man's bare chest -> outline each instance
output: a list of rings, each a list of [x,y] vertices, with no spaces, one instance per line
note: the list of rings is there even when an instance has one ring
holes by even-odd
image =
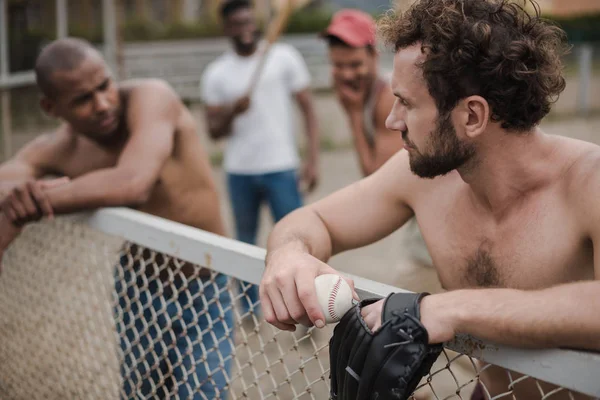
[[[458,204],[440,207],[433,213],[422,213],[419,224],[443,286],[447,289],[454,289],[470,287],[506,287],[524,289],[542,288],[565,282],[593,277],[592,245],[582,234],[568,209],[556,202],[542,198],[527,205],[504,221],[496,223],[476,212],[471,212],[462,205]]]

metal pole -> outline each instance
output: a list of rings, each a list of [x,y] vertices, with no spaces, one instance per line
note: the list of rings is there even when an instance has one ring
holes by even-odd
[[[10,89],[6,88],[1,90],[1,100],[2,120],[3,142],[3,153],[5,161],[9,159],[12,155],[12,130],[11,107],[11,96]]]
[[[0,103],[1,113],[3,138],[2,136],[4,159],[7,160],[12,154],[12,131],[10,99],[11,97],[9,88],[0,87],[1,97]],[[0,81],[3,81],[8,78],[9,70],[8,37],[8,25],[7,4],[7,0],[0,0]]]
[[[113,73],[118,74],[116,51],[117,51],[117,34],[116,11],[115,0],[103,0],[103,28],[104,50],[104,55],[107,62]]]
[[[0,0],[0,79],[2,80],[7,79],[9,68],[8,39],[8,28],[7,5],[7,0]]]
[[[56,0],[56,10],[57,32],[57,36],[59,39],[68,36],[68,21],[67,4],[67,0]]]
[[[592,54],[593,50],[591,45],[587,43],[580,44],[579,53],[579,82],[578,101],[577,110],[579,114],[587,115],[590,110],[590,98],[589,94],[592,78]]]
[[[123,28],[124,23],[126,22],[125,7],[124,1],[120,0],[116,0],[115,37],[116,37],[115,60],[117,70],[115,72],[118,80],[124,79],[125,75],[124,45]]]

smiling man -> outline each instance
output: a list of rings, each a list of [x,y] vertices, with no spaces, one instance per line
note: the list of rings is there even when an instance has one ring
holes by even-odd
[[[394,102],[394,98],[388,78],[379,72],[379,57],[376,45],[376,25],[372,17],[364,12],[354,9],[342,9],[334,15],[329,25],[320,36],[327,42],[334,90],[348,118],[355,148],[362,173],[366,176],[373,173],[398,151],[402,149],[403,143],[401,135],[388,129],[384,124]]]
[[[371,175],[395,154],[402,149],[404,144],[401,133],[386,128],[386,120],[395,102],[388,74],[380,72],[376,35],[376,23],[370,15],[358,9],[342,9],[334,14],[329,25],[320,35],[327,43],[334,90],[347,117],[358,161],[363,176]],[[439,285],[432,267],[432,262],[415,219],[411,218],[404,227],[400,246],[402,250],[398,263],[399,267],[394,281],[403,287],[409,289],[423,288],[427,291],[438,291]],[[391,276],[386,272],[386,279]]]
[[[140,80],[115,83],[101,54],[85,41],[69,38],[52,42],[39,54],[35,69],[38,86],[42,93],[41,106],[47,114],[63,122],[55,131],[41,136],[24,146],[15,157],[0,166],[0,188],[2,199],[0,217],[0,255],[18,234],[23,225],[47,216],[104,207],[124,206],[221,235],[225,232],[216,189],[207,155],[200,142],[195,121],[172,88],[160,80]],[[196,340],[198,329],[190,329],[187,334],[190,343],[195,343],[190,350],[184,332],[186,324],[192,323],[207,331],[206,317],[193,317],[208,314],[201,295],[190,301],[184,292],[178,300],[185,312],[181,316],[177,307],[170,307],[165,314],[167,322],[160,327],[167,337],[178,338],[168,355],[165,350],[156,354],[149,346],[155,338],[141,338],[145,352],[161,359],[176,357],[175,353],[190,354],[190,358],[198,362],[205,357],[210,371],[220,366],[219,351],[224,358],[229,350],[227,339],[216,350],[211,338]],[[226,310],[224,318],[210,328],[218,337],[229,332],[232,316],[226,305],[231,302],[225,289],[228,277],[218,274],[209,278],[207,272],[186,264],[181,270],[187,277],[188,289],[212,294],[219,286],[220,299],[207,311],[215,320],[221,315],[220,308]],[[178,394],[183,398],[189,396],[188,386],[199,396],[200,391],[211,399],[223,394],[226,379],[218,373],[208,378],[205,368],[180,363],[170,372],[181,385]],[[119,292],[121,304],[156,302],[159,308],[163,297],[156,279],[149,277],[152,281],[149,288]],[[149,323],[158,323],[145,314],[136,316],[135,329],[126,320],[127,332],[122,334],[124,352],[132,351],[131,344]],[[127,266],[127,260],[123,260],[122,268],[126,278],[117,281],[117,288],[125,282],[136,282],[134,269],[139,267],[138,280],[145,273],[142,265]],[[161,374],[152,370],[152,375],[140,385],[142,394],[149,394]],[[138,365],[128,368],[132,376],[123,379],[133,385]],[[39,180],[47,176],[64,177],[53,181]],[[143,354],[135,357],[140,366],[144,365]],[[127,395],[134,396],[129,387],[125,388]],[[179,292],[183,286],[171,283]],[[144,306],[149,315],[152,307]],[[189,386],[181,381],[189,380]]]

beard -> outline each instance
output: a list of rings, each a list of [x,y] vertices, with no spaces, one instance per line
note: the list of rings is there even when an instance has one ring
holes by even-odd
[[[369,93],[375,80],[375,75],[370,73],[359,76],[352,80],[341,80],[341,83],[349,87],[355,91],[364,91],[367,93]]]
[[[237,36],[233,37],[232,39],[234,47],[239,54],[252,54],[256,50],[259,41],[261,37],[261,33],[259,29],[252,34],[252,40],[246,43],[241,37]]]
[[[431,133],[428,147],[433,150],[431,154],[423,154],[413,145],[409,142],[405,134],[405,141],[413,148],[409,152],[409,162],[411,171],[416,175],[422,178],[432,179],[436,177],[445,175],[462,166],[473,157],[475,150],[473,145],[461,142],[458,138],[455,130],[450,119],[450,114],[438,118],[436,129]]]

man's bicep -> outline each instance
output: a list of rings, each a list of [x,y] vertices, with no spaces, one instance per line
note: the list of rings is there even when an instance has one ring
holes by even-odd
[[[175,126],[172,122],[156,119],[155,122],[151,127],[141,128],[139,133],[131,137],[124,150],[119,160],[118,165],[136,165],[137,169],[144,170],[153,166],[156,168],[163,165],[172,152]]]
[[[201,79],[200,88],[200,97],[203,103],[207,105],[220,105],[226,103],[226,97],[223,90],[223,84],[221,76],[218,72],[217,65],[210,65],[204,73]]]
[[[364,246],[386,237],[400,227],[414,215],[404,198],[403,191],[398,188],[403,186],[401,174],[397,174],[399,168],[404,162],[397,157],[373,174],[319,201],[312,206],[322,219],[330,234],[334,253],[338,253],[345,250]]]
[[[16,181],[39,178],[37,171],[35,167],[24,160],[18,159],[12,159],[0,165],[0,182],[11,181]]]
[[[172,152],[177,120],[181,106],[178,99],[170,88],[158,86],[152,94],[139,93],[136,97],[131,100],[130,109],[128,113],[128,123],[130,127],[130,137],[122,153],[118,163],[118,167],[135,167],[137,173],[151,175],[156,178],[161,168]]]
[[[285,51],[286,68],[286,72],[289,88],[294,94],[310,88],[311,76],[305,61],[299,51],[290,46],[282,49]]]

